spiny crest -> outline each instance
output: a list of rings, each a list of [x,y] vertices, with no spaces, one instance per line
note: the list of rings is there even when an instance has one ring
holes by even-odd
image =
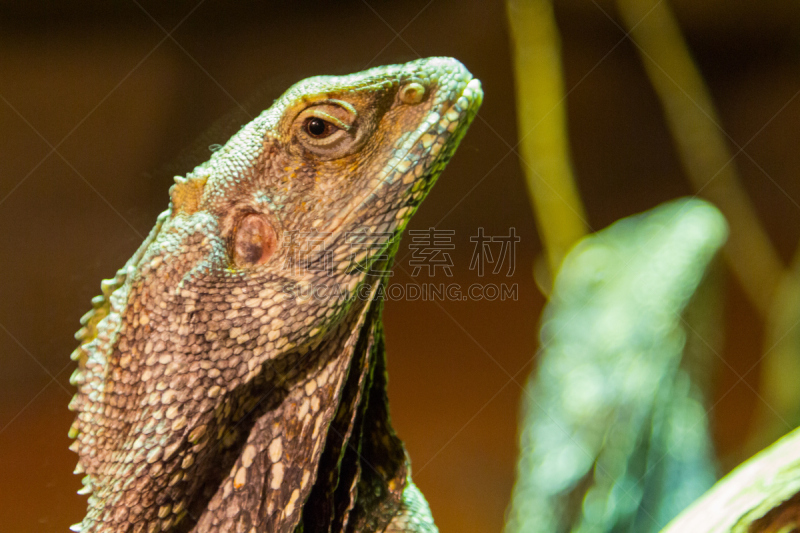
[[[171,210],[174,215],[180,213],[187,215],[191,215],[199,209],[203,193],[210,174],[208,173],[190,174],[186,178],[179,176],[174,176],[175,183],[170,189],[170,196],[172,204]]]

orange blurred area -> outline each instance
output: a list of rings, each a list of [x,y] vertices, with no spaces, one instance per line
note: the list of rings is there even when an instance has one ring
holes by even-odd
[[[69,3],[0,1],[0,324],[0,530],[11,532],[61,532],[82,518],[85,506],[66,434],[73,416],[69,411],[72,336],[103,278],[109,278],[129,258],[168,202],[167,191],[173,179],[209,157],[208,145],[220,144],[293,83],[310,75],[351,73],[372,66],[436,55],[456,56],[483,82],[485,102],[462,145],[408,229],[453,229],[453,278],[439,272],[425,282],[518,284],[518,300],[388,301],[385,312],[392,415],[412,459],[415,480],[429,501],[441,532],[500,532],[513,485],[519,401],[536,353],[538,319],[545,301],[532,279],[533,263],[541,252],[523,176],[514,151],[518,140],[510,43],[503,3],[472,0],[321,2],[264,5],[254,2],[105,3],[87,0]],[[725,135],[730,142],[744,185],[781,257],[788,262],[800,238],[800,152],[797,148],[800,114],[800,11],[793,2],[680,2],[673,5],[719,110]],[[658,104],[631,43],[619,28],[613,2],[556,1],[563,48],[571,145],[578,185],[593,230],[673,198],[694,193],[683,174]],[[763,351],[763,323],[733,279],[728,279],[725,307],[726,343],[715,373],[712,417],[719,454],[724,460],[740,446],[758,400],[758,362]],[[469,239],[483,226],[487,235],[506,235],[512,227],[520,237],[512,276],[505,271],[480,278],[469,268],[474,247]],[[394,283],[408,283],[411,269],[406,236]]]

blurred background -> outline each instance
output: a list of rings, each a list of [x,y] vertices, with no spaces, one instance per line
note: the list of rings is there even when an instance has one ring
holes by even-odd
[[[0,1],[0,403],[0,515],[4,532],[61,531],[82,518],[85,507],[67,433],[73,417],[69,411],[72,337],[100,284],[129,258],[167,204],[172,179],[210,157],[209,145],[221,144],[296,81],[316,74],[345,74],[380,65],[436,55],[456,56],[483,82],[485,97],[480,113],[436,187],[412,221],[410,229],[452,230],[452,278],[440,270],[413,281],[467,285],[477,282],[517,286],[516,300],[389,301],[385,313],[393,420],[412,457],[414,473],[442,532],[500,532],[514,481],[519,407],[528,374],[534,369],[547,275],[532,276],[544,256],[519,157],[513,48],[504,3],[462,0],[323,2],[122,1],[31,2]],[[716,106],[719,124],[745,192],[779,262],[789,267],[800,236],[800,149],[800,6],[793,1],[671,0],[670,5]],[[696,190],[685,172],[660,103],[614,1],[555,0],[553,8],[561,43],[567,124],[576,188],[584,206],[588,232]],[[768,417],[761,379],[769,313],[733,275],[722,273],[724,336],[711,380],[709,414],[714,444],[723,472],[744,459],[750,427]],[[518,235],[513,272],[488,270],[482,278],[470,266],[479,227],[489,236]],[[395,282],[409,283],[413,256],[408,235],[401,246]]]

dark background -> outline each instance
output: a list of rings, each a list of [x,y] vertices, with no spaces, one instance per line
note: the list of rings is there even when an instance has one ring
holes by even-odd
[[[221,143],[296,81],[311,75],[352,73],[368,67],[434,55],[456,56],[483,82],[485,101],[478,118],[440,181],[411,223],[411,229],[454,229],[453,278],[423,276],[416,282],[518,284],[518,301],[391,301],[385,306],[393,419],[412,456],[416,481],[428,499],[442,532],[499,532],[513,482],[518,403],[537,345],[537,322],[544,301],[531,278],[533,260],[541,252],[517,154],[511,51],[503,3],[459,0],[264,3],[207,1],[151,2],[0,2],[0,529],[11,532],[62,531],[82,518],[86,499],[74,494],[80,485],[66,433],[73,415],[65,409],[74,390],[67,381],[75,365],[67,357],[77,343],[71,338],[100,283],[125,263],[166,205],[172,178],[208,158],[210,144]],[[745,149],[734,161],[779,254],[788,262],[800,235],[800,184],[795,173],[800,164],[800,8],[794,1],[674,1],[674,8],[718,106],[726,135]],[[630,42],[612,21],[617,15],[612,1],[558,0],[555,7],[563,41],[570,133],[578,183],[593,230],[677,196],[692,194],[678,162],[657,101]],[[730,366],[718,365],[713,413],[715,439],[722,458],[740,445],[757,400],[758,368],[747,374],[762,352],[763,326],[733,280],[727,281],[725,358]],[[481,281],[469,268],[473,236],[480,226],[490,235],[506,235],[513,226],[520,237],[513,276],[487,274]],[[408,239],[404,241],[396,281],[409,282]]]

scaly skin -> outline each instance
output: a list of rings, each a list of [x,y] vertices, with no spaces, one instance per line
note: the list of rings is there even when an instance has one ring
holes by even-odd
[[[482,101],[480,85],[457,61],[445,58],[431,58],[340,77],[314,77],[298,83],[185,178],[176,176],[169,205],[144,243],[113,280],[106,280],[77,336],[82,343],[72,356],[80,362],[71,380],[79,389],[70,406],[79,413],[70,431],[89,500],[87,515],[73,530],[84,532],[253,532],[436,531],[425,500],[412,483],[404,448],[392,429],[388,412],[380,300],[375,299],[393,257],[402,231],[448,161]]]

